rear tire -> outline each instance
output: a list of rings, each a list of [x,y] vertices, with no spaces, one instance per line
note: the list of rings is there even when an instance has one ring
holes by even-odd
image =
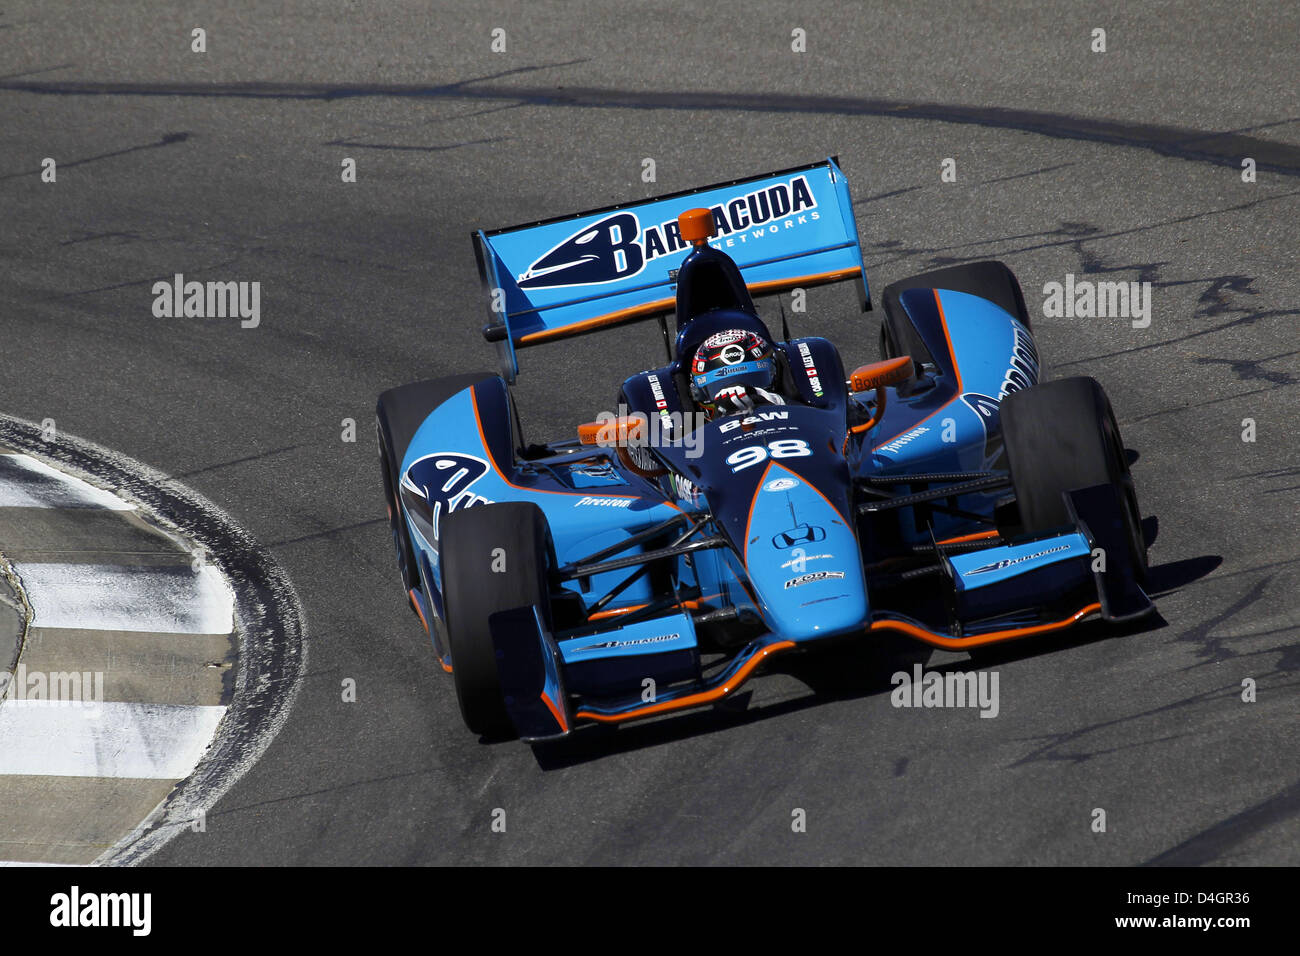
[[[1075,377],[1045,383],[1009,394],[1000,405],[1001,426],[1022,528],[1028,534],[1043,534],[1071,524],[1063,492],[1098,484],[1112,484],[1119,492],[1123,504],[1125,528],[1136,577],[1142,582],[1147,572],[1147,557],[1135,487],[1111,405],[1100,383],[1089,377]]]
[[[527,606],[539,606],[544,624],[551,626],[549,574],[555,560],[547,518],[536,504],[525,502],[507,502],[473,507],[443,515],[439,526],[440,560],[447,636],[457,696],[465,725],[473,732],[490,737],[514,736],[514,728],[505,708],[488,618],[494,612]],[[493,568],[503,561],[504,572]]]

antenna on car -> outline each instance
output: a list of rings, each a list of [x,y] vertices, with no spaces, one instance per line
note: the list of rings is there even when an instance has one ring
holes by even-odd
[[[778,302],[781,314],[782,335],[783,341],[788,342],[790,339],[790,333],[785,312],[783,303],[778,296]]]

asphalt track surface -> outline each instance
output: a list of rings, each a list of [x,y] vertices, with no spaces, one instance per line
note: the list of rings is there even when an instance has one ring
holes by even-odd
[[[1029,4],[973,14],[947,3],[912,3],[874,12],[856,4],[674,6],[655,3],[294,4],[9,3],[0,15],[0,326],[6,343],[0,409],[106,445],[171,475],[229,511],[284,566],[306,609],[308,664],[292,714],[262,758],[216,805],[202,834],[184,833],[150,859],[163,864],[548,863],[1300,863],[1300,779],[1295,698],[1300,657],[1300,548],[1296,547],[1300,148],[1296,5]],[[1149,529],[1159,626],[1122,634],[1091,625],[1011,651],[998,661],[1001,713],[892,708],[889,674],[912,666],[969,668],[966,658],[890,641],[780,664],[726,708],[587,737],[541,759],[521,744],[482,745],[462,727],[454,697],[399,589],[385,526],[370,421],[377,392],[405,381],[492,366],[468,233],[839,155],[852,186],[872,286],[940,265],[996,256],[1013,266],[1024,286],[1049,376],[1094,374],[1116,403]],[[660,360],[648,327],[526,352],[518,397],[530,437],[560,436],[612,403],[622,377]],[[1066,276],[1151,281],[1153,323],[1041,317],[1041,287]],[[189,278],[262,282],[262,321],[153,318],[151,284],[179,271]],[[855,315],[846,289],[815,290],[794,332],[832,337],[850,364],[876,358],[876,315]],[[189,52],[192,27],[208,30],[208,53]],[[44,156],[59,161],[56,184],[39,181]],[[1107,29],[1107,53],[1089,52],[1092,28]],[[358,182],[340,182],[342,158],[358,160]],[[790,52],[793,28],[808,30],[808,52]],[[958,182],[940,182],[940,162],[956,159]],[[1241,181],[1243,156],[1257,159],[1258,181]],[[656,159],[657,183],[641,182],[642,158]],[[494,27],[506,29],[507,52],[489,51]],[[342,419],[357,420],[358,441],[341,441]],[[791,832],[793,809],[807,811],[807,833]],[[507,832],[491,832],[493,809],[506,810]],[[1243,679],[1257,681],[1257,702],[1241,701]],[[1106,809],[1107,832],[1092,832],[1093,809]],[[357,702],[342,702],[344,679],[357,681]]]

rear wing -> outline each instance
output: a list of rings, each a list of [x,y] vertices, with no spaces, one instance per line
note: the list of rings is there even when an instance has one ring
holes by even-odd
[[[754,297],[796,288],[850,280],[857,282],[863,311],[871,307],[848,183],[834,157],[822,162],[529,224],[472,233],[480,275],[489,300],[490,320],[483,330],[486,339],[499,345],[503,377],[513,382],[518,370],[515,349],[673,312],[677,268],[689,250],[678,232],[677,214],[701,206],[712,210],[718,234],[709,242],[733,258]]]

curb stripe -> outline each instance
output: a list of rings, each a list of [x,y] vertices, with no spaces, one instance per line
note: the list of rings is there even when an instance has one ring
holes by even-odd
[[[47,671],[46,680],[67,679],[54,670],[103,672],[105,704],[98,719],[117,729],[86,732],[82,758],[91,774],[148,772],[159,776],[57,776],[44,766],[39,774],[0,773],[0,861],[108,865],[137,863],[192,826],[197,814],[208,811],[259,758],[286,719],[298,691],[307,653],[303,615],[294,587],[273,557],[220,508],[159,470],[64,432],[48,437],[37,424],[0,414],[0,444],[75,474],[131,503],[126,509],[0,507],[0,542],[10,565],[31,580],[49,575],[47,561],[86,568],[125,567],[116,573],[170,573],[184,600],[208,605],[193,611],[184,606],[190,626],[209,633],[185,632],[173,613],[163,626],[136,631],[99,619],[68,622],[87,626],[50,627],[50,614],[37,607],[20,659]],[[142,770],[111,760],[118,744],[128,748],[187,748],[184,758]],[[0,756],[11,739],[52,730],[36,726],[38,707],[17,707],[0,726]],[[213,556],[208,576],[190,570],[192,552]],[[44,721],[69,720],[79,712],[66,706],[47,710]],[[212,571],[224,573],[221,601],[212,602]],[[215,605],[220,635],[198,618],[212,616]],[[73,646],[79,630],[86,641],[84,657]],[[175,546],[172,559],[160,545],[159,536]],[[122,517],[120,530],[104,519],[114,513]],[[147,699],[153,703],[119,703],[112,698]],[[173,675],[199,664],[204,673]],[[47,736],[44,746],[55,750],[58,740]]]
[[[60,701],[7,701],[0,708],[0,739],[5,742],[0,751],[0,773],[45,776],[109,777],[180,780],[192,773],[227,709],[223,706],[191,706],[114,702],[78,705]]]
[[[115,511],[129,511],[135,508],[110,492],[97,488],[82,480],[53,468],[38,460],[23,454],[11,453],[0,455],[0,507],[89,508],[98,508]]]
[[[48,628],[160,632],[183,634],[229,634],[233,629],[233,596],[221,573],[208,565],[195,572],[189,567],[114,566],[61,563],[25,563],[14,565],[36,615],[31,625]]]
[[[219,705],[230,702],[231,682],[236,661],[231,635],[176,634],[134,631],[95,631],[31,628],[27,635],[20,662],[9,682],[6,700],[19,700],[40,691],[40,696],[69,696],[66,690],[72,675],[80,675],[83,695],[87,681],[102,680],[102,700],[109,701],[188,705]],[[49,688],[50,682],[62,681],[63,695],[55,694]],[[99,697],[99,688],[90,688]]]
[[[77,865],[91,864],[171,793],[176,782],[169,779],[12,775],[0,776],[0,857],[12,864],[35,863]]]

